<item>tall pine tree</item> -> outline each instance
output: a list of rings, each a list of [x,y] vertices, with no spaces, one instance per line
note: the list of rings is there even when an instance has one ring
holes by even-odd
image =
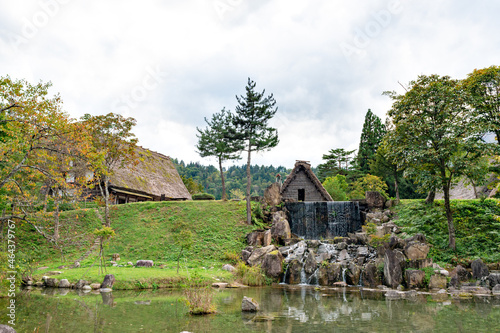
[[[375,160],[376,152],[386,132],[384,125],[379,117],[371,112],[369,108],[366,114],[361,136],[358,152],[356,160],[359,173],[366,174],[370,172],[370,163]]]
[[[246,199],[247,217],[247,223],[251,225],[251,207],[250,202],[251,180],[251,173],[250,169],[251,159],[251,153],[268,150],[274,147],[279,143],[277,129],[271,127],[267,124],[273,117],[277,111],[276,102],[272,94],[266,97],[264,96],[265,90],[260,93],[254,91],[256,83],[249,78],[246,88],[246,95],[236,96],[238,103],[235,109],[236,113],[234,123],[236,127],[236,131],[231,135],[233,140],[237,140],[244,144],[247,152],[247,166],[246,170],[247,176]]]
[[[223,161],[239,159],[241,158],[239,153],[244,147],[240,140],[232,140],[229,135],[229,132],[234,131],[232,128],[233,124],[233,115],[227,110],[224,107],[220,112],[213,115],[210,121],[205,118],[205,120],[208,126],[203,130],[197,129],[198,144],[196,146],[197,150],[201,157],[215,156],[218,162],[222,186],[222,201],[227,199],[226,193],[225,180],[222,165]]]

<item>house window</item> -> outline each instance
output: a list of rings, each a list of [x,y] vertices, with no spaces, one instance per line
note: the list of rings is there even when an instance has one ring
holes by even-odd
[[[298,189],[298,201],[305,201],[305,189]]]

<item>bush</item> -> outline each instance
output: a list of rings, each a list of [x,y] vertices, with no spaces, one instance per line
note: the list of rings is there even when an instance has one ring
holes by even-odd
[[[212,289],[208,288],[193,288],[191,287],[184,290],[184,300],[189,309],[189,312],[194,315],[199,315],[215,313],[216,311],[216,307],[213,301],[213,297],[214,293]]]
[[[331,196],[334,201],[347,201],[348,199],[346,192],[347,192],[348,186],[345,176],[339,174],[334,177],[328,177],[323,183],[324,187]]]
[[[193,194],[192,197],[193,200],[215,200],[215,196],[211,194],[207,193],[196,193],[198,194]]]
[[[268,283],[266,277],[263,273],[260,266],[246,266],[243,262],[239,262],[236,267],[235,274],[240,282],[245,285],[252,286],[261,286]]]

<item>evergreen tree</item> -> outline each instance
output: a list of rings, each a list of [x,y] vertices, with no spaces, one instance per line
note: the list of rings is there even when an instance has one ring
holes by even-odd
[[[341,147],[337,149],[331,149],[328,154],[324,154],[322,158],[326,162],[318,165],[318,178],[322,181],[326,180],[329,177],[333,177],[339,174],[346,176],[350,173],[351,169],[352,155],[355,150],[347,151]]]
[[[224,174],[222,166],[223,161],[230,160],[240,159],[239,151],[243,149],[242,141],[232,140],[228,134],[232,130],[233,122],[233,116],[229,111],[224,108],[219,112],[213,115],[210,121],[205,118],[205,122],[208,124],[207,128],[203,130],[197,129],[198,144],[196,146],[197,150],[201,157],[214,156],[218,161],[220,176],[222,184],[222,200],[227,200]]]
[[[264,96],[265,90],[260,93],[254,91],[256,83],[249,78],[248,79],[245,96],[236,96],[238,104],[235,109],[236,113],[234,123],[236,127],[236,131],[230,135],[230,138],[244,144],[247,152],[247,167],[246,172],[247,178],[246,195],[247,223],[251,225],[251,207],[250,203],[251,185],[251,153],[268,150],[274,147],[279,143],[277,129],[271,127],[267,124],[273,117],[277,111],[276,102],[272,94],[266,97]]]
[[[357,157],[356,159],[357,167],[360,173],[365,174],[370,173],[370,163],[375,160],[376,152],[386,132],[385,127],[379,117],[371,112],[369,108],[366,114],[361,136]]]

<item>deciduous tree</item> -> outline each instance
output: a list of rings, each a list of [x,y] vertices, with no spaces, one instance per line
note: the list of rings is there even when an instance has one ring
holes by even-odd
[[[388,113],[390,120],[390,130],[387,137],[388,151],[393,161],[398,161],[398,165],[404,165],[407,174],[417,181],[423,190],[431,190],[438,188],[443,190],[449,237],[449,247],[455,250],[455,229],[450,204],[450,188],[454,179],[477,163],[478,153],[487,153],[490,146],[479,140],[476,130],[471,124],[471,116],[470,111],[466,104],[458,81],[446,76],[430,75],[432,76],[419,76],[417,80],[410,82],[408,91],[404,95],[399,95],[394,92],[387,93],[394,101],[392,107]]]

